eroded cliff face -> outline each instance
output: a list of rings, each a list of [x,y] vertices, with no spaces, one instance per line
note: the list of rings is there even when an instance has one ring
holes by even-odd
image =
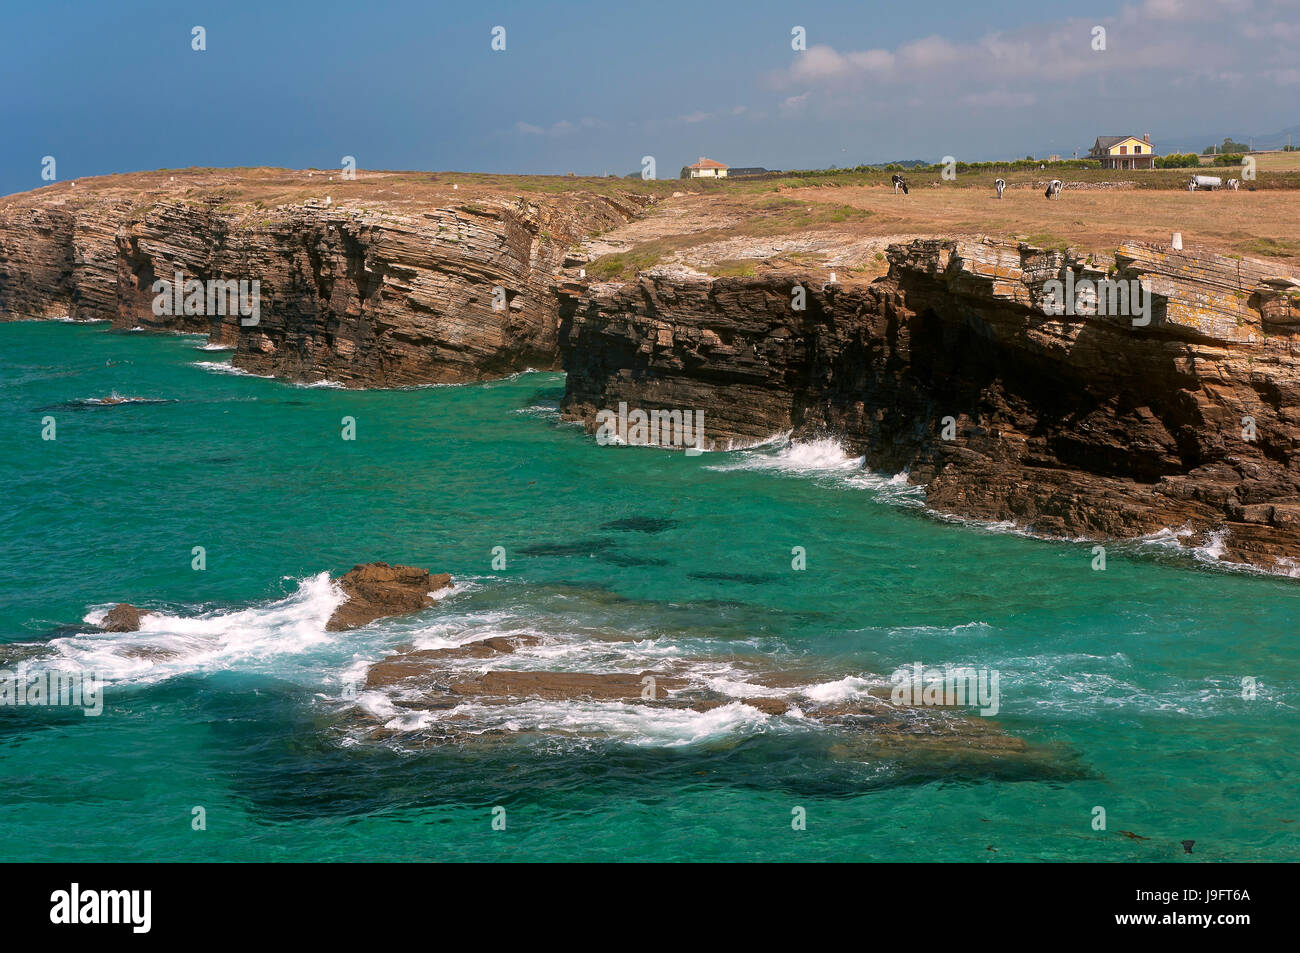
[[[149,203],[94,198],[26,203],[0,211],[0,318],[110,319],[116,327],[210,333],[212,341],[236,348],[233,364],[250,372],[308,382],[328,379],[358,387],[387,387],[485,379],[531,368],[557,368],[557,303],[550,287],[570,245],[590,232],[628,221],[648,199],[634,195],[605,196],[575,193],[533,201],[521,196],[479,195],[416,208],[375,203],[337,205],[316,200],[264,208],[258,203],[223,203],[221,196],[162,199]],[[156,280],[174,281],[179,272],[183,281],[242,280],[260,283],[256,325],[237,313],[218,314],[206,304],[196,313],[155,314]]]
[[[1011,521],[1046,535],[1098,538],[1134,537],[1165,529],[1188,530],[1187,543],[1215,542],[1225,559],[1286,571],[1300,555],[1300,364],[1300,284],[1266,263],[1180,253],[1153,246],[1122,246],[1112,259],[1083,260],[1014,243],[922,240],[889,248],[890,274],[872,283],[826,282],[803,273],[717,280],[664,271],[644,274],[634,283],[562,287],[562,346],[569,378],[563,412],[595,429],[598,410],[617,408],[704,410],[706,435],[715,447],[752,442],[786,430],[798,437],[833,434],[870,466],[924,484],[929,507],[963,516]],[[1068,277],[1140,282],[1151,294],[1150,323],[1135,326],[1131,315],[1047,314],[1049,281],[1064,281]],[[794,309],[797,287],[805,289],[806,309]]]
[[[1300,281],[1267,263],[1134,244],[1088,259],[1011,242],[925,239],[889,245],[886,277],[829,283],[806,272],[771,270],[755,278],[711,278],[684,268],[652,269],[629,283],[591,284],[564,266],[571,247],[589,233],[634,219],[652,199],[630,192],[565,191],[535,199],[494,189],[461,192],[428,183],[380,173],[346,202],[332,203],[284,170],[261,174],[300,190],[268,203],[156,173],[150,188],[40,190],[0,207],[0,318],[110,319],[118,327],[202,332],[233,348],[237,368],[302,381],[335,380],[354,387],[470,381],[562,363],[569,374],[563,412],[594,430],[601,409],[703,411],[707,442],[716,447],[752,443],[778,433],[836,436],[870,465],[925,485],[928,505],[943,512],[1017,523],[1046,535],[1110,538],[1186,529],[1186,542],[1213,542],[1224,558],[1287,571],[1300,556],[1300,372]],[[256,279],[261,285],[257,324],[244,324],[239,313],[154,314],[154,281]],[[1135,324],[1130,314],[1047,313],[1049,283],[1104,279],[1138,284],[1150,293],[1150,320]],[[226,173],[236,185],[257,176]]]

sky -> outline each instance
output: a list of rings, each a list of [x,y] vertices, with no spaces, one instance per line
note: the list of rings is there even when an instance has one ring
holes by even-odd
[[[114,172],[195,166],[339,167],[351,155],[359,168],[621,175],[642,170],[642,157],[654,156],[657,177],[676,177],[681,167],[705,155],[737,167],[822,168],[906,159],[969,161],[1086,152],[1098,135],[1150,134],[1158,152],[1203,147],[1226,136],[1263,137],[1300,125],[1300,0],[996,0],[805,2],[766,0],[684,3],[389,0],[41,1],[2,0],[0,24],[0,195],[39,187],[50,155],[59,181]],[[492,49],[495,27],[504,27],[504,50]],[[203,27],[206,50],[192,49],[197,26]],[[795,27],[803,27],[804,49],[795,49]]]

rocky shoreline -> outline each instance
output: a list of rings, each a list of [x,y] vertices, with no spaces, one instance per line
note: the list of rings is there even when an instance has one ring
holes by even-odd
[[[537,200],[518,194],[425,185],[418,204],[384,197],[385,181],[380,177],[365,203],[336,204],[329,195],[271,205],[260,199],[231,200],[229,186],[159,186],[145,193],[85,187],[26,194],[0,209],[0,320],[69,317],[76,321],[110,320],[115,328],[207,333],[211,343],[234,347],[233,365],[251,373],[309,383],[328,380],[350,387],[395,387],[492,379],[525,370],[557,368],[557,302],[550,288],[571,246],[592,232],[626,223],[652,199],[627,191],[604,196],[574,191]],[[154,283],[239,279],[259,281],[260,312],[254,326],[237,314],[156,314]],[[294,174],[306,186],[307,173]]]
[[[633,283],[566,286],[561,343],[568,380],[562,412],[594,432],[600,408],[706,409],[706,440],[714,449],[752,443],[785,431],[799,439],[832,435],[869,467],[923,484],[930,509],[966,517],[1009,522],[1045,536],[1131,539],[1174,528],[1195,545],[1215,539],[1225,560],[1289,574],[1300,554],[1300,337],[1300,282],[1261,262],[1183,253],[1156,246],[1123,245],[1112,258],[1083,259],[1018,243],[918,240],[888,247],[889,273],[876,281],[827,281],[806,272],[723,279],[652,270]],[[1149,325],[1135,326],[1128,316],[1046,314],[1044,285],[1066,275],[1139,282],[1152,293]],[[796,288],[806,297],[806,311],[791,309]]]
[[[269,207],[216,201],[218,195],[150,195],[147,205],[120,192],[30,193],[0,211],[0,318],[110,319],[116,327],[201,332],[234,349],[234,367],[303,382],[333,380],[349,387],[387,387],[482,380],[533,368],[567,371],[562,413],[595,432],[599,412],[617,407],[704,413],[704,444],[714,449],[753,443],[787,431],[799,438],[833,436],[869,467],[924,485],[927,506],[941,513],[1011,523],[1044,536],[1108,540],[1175,531],[1187,545],[1210,546],[1223,560],[1289,575],[1300,566],[1300,278],[1270,263],[1135,243],[1090,256],[1002,240],[913,239],[884,246],[887,274],[872,278],[779,267],[748,277],[714,277],[682,267],[647,268],[630,281],[596,282],[585,276],[584,237],[636,218],[655,200],[645,194],[565,192],[541,198],[439,191],[436,202],[384,204],[378,179],[373,209],[308,200]],[[177,273],[196,278],[255,276],[263,283],[260,320],[244,327],[239,316],[154,315],[151,284]],[[1062,280],[1136,282],[1150,294],[1149,321],[1136,327],[1127,316],[1049,313],[1047,285]]]

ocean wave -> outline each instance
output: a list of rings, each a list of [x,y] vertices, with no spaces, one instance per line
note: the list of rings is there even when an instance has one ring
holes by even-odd
[[[1187,539],[1197,532],[1188,525],[1176,528],[1167,527],[1137,539],[1136,544],[1143,547],[1154,547],[1223,571],[1253,575],[1289,578],[1300,578],[1300,560],[1286,557],[1276,557],[1276,568],[1272,568],[1234,561],[1223,558],[1227,550],[1227,543],[1231,532],[1227,527],[1203,531],[1198,543],[1189,543]]]
[[[774,470],[796,474],[835,473],[860,470],[864,464],[865,456],[852,457],[835,438],[824,438],[807,441],[793,441],[787,435],[782,439],[769,441],[762,445],[740,451],[736,460],[708,467],[718,471],[739,470]]]
[[[998,658],[964,659],[923,663],[927,672],[961,668],[985,669],[998,672],[1001,710],[1003,714],[1031,714],[1071,719],[1102,720],[1113,718],[1116,713],[1130,716],[1174,714],[1196,718],[1218,717],[1256,706],[1295,710],[1300,709],[1300,691],[1262,678],[1255,681],[1255,698],[1244,700],[1242,678],[1216,675],[1197,680],[1168,673],[1139,673],[1128,656],[1121,652],[1104,655],[1074,652]],[[890,677],[910,677],[911,665],[901,665]]]
[[[273,375],[256,374],[241,368],[236,367],[227,362],[209,361],[192,362],[190,366],[216,373],[267,380],[277,380],[289,386],[306,389],[341,389],[345,387],[344,382],[328,379],[306,382],[284,380]]]
[[[264,375],[254,374],[244,369],[235,367],[227,362],[199,361],[192,362],[191,366],[212,372],[237,376],[250,377],[270,380],[274,379],[273,375]]]
[[[280,657],[291,655],[338,640],[342,633],[325,632],[326,622],[345,597],[326,572],[301,580],[295,591],[286,597],[239,610],[202,612],[192,616],[179,616],[167,611],[152,611],[141,617],[139,631],[124,633],[92,632],[52,640],[48,647],[52,653],[31,664],[49,667],[70,667],[93,673],[110,683],[150,683],[185,674],[235,668],[255,670]],[[89,626],[99,626],[110,606],[96,606],[82,620]]]
[[[176,402],[170,398],[151,398],[123,396],[114,391],[108,397],[100,398],[86,398],[70,400],[61,406],[78,407],[110,407],[133,404],[162,404]]]
[[[788,432],[771,437],[747,448],[725,452],[734,454],[734,458],[706,467],[716,472],[747,471],[763,471],[809,478],[845,487],[869,490],[879,499],[904,505],[924,505],[924,487],[910,483],[906,472],[889,475],[864,469],[865,457],[851,455],[836,438],[828,437],[806,440],[793,440]]]
[[[524,369],[499,378],[495,378],[485,381],[467,382],[468,386],[474,386],[483,389],[492,389],[500,385],[516,381],[527,375],[531,375],[541,373],[553,373],[551,372],[544,372],[532,367],[527,367]]]
[[[800,689],[800,693],[820,704],[839,703],[853,701],[869,694],[872,688],[878,688],[888,684],[887,680],[878,678],[873,680],[857,676],[848,676],[837,680],[804,686]]]
[[[558,419],[560,416],[560,410],[558,404],[540,404],[514,410],[514,414],[546,419]]]

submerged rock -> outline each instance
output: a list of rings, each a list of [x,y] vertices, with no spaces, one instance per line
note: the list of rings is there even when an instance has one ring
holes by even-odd
[[[674,658],[657,669],[632,672],[583,672],[524,668],[530,660],[546,663],[551,647],[535,636],[516,633],[438,649],[405,649],[370,666],[364,690],[383,694],[391,705],[354,710],[371,740],[388,741],[399,736],[412,745],[490,745],[508,738],[544,744],[558,736],[592,739],[616,737],[622,724],[636,724],[634,712],[656,712],[679,720],[686,712],[707,713],[737,705],[755,709],[756,725],[770,718],[787,718],[790,727],[802,725],[827,739],[824,756],[834,761],[885,764],[905,778],[921,780],[958,775],[1021,778],[1073,778],[1087,775],[1069,749],[1030,743],[969,710],[946,706],[894,704],[888,684],[861,681],[842,692],[825,692],[828,672],[773,670],[761,662],[726,661],[743,669],[729,690],[720,690],[710,675],[720,658]],[[572,719],[552,708],[539,714],[528,706],[534,702],[575,703]],[[608,728],[587,707],[593,703],[611,706]],[[590,642],[593,661],[605,653],[604,641]]]
[[[359,627],[381,618],[412,613],[437,603],[431,593],[450,587],[452,583],[449,574],[431,574],[428,569],[406,566],[391,566],[383,561],[369,564],[360,564],[336,581],[348,598],[333,613],[326,626],[327,631],[338,631]]]

